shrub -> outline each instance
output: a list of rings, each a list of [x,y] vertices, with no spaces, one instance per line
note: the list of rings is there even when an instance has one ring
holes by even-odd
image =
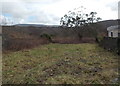
[[[49,42],[52,42],[52,35],[50,35],[45,33],[41,35],[40,36],[40,37],[45,38],[49,40]]]
[[[102,41],[104,37],[102,36],[97,36],[96,39],[97,44],[98,43]]]

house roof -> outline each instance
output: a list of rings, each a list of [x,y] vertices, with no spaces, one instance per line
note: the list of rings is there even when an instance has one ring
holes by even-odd
[[[116,30],[120,30],[120,25],[114,25],[116,26],[111,26],[106,29],[109,31]]]

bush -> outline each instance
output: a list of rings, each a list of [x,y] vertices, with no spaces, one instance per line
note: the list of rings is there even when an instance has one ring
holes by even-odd
[[[97,44],[98,43],[102,41],[104,37],[102,36],[97,36],[96,39]]]
[[[50,35],[45,33],[41,35],[40,36],[40,37],[45,38],[49,40],[49,42],[52,42],[52,35]]]

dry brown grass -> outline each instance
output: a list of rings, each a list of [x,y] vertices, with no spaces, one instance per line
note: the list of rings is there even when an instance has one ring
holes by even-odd
[[[84,37],[80,39],[81,38],[75,37],[77,38],[73,37],[55,37],[57,38],[53,38],[53,42],[57,43],[68,44],[73,44],[86,43],[95,43],[95,38],[88,37]]]
[[[2,47],[4,47],[3,52],[8,51],[19,51],[20,50],[33,48],[37,46],[49,43],[49,41],[48,40],[44,38],[45,39],[42,38],[40,39],[11,39],[4,42],[4,46]]]

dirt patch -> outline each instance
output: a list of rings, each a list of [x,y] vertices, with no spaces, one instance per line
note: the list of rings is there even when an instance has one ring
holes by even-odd
[[[59,61],[56,63],[56,64],[46,68],[45,67],[42,71],[45,73],[43,75],[39,76],[39,79],[37,81],[42,84],[45,83],[46,80],[50,77],[52,77],[63,74],[69,75],[73,75],[77,77],[80,77],[82,75],[82,71],[88,70],[85,68],[81,67],[78,65],[77,64],[73,65],[72,63],[73,61],[69,59],[63,59]]]

